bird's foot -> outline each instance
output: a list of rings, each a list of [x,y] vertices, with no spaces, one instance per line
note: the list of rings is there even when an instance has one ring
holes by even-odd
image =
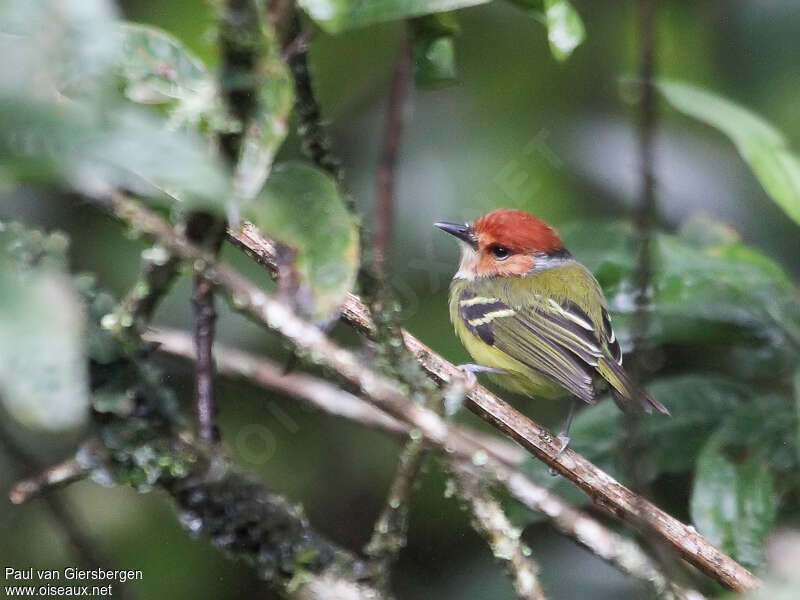
[[[497,368],[468,363],[466,364],[458,365],[457,368],[464,374],[465,380],[465,387],[468,392],[474,389],[477,384],[477,380],[476,373],[483,373],[481,372],[500,374],[504,374],[505,370]]]
[[[570,440],[569,435],[565,432],[561,432],[556,436],[561,444],[556,456],[560,456],[567,448],[569,444]],[[552,476],[556,476],[559,474],[553,467],[549,467],[549,474]]]

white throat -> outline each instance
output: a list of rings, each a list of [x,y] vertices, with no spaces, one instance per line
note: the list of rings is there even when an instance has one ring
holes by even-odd
[[[465,242],[459,240],[459,245],[461,249],[461,257],[458,271],[454,274],[454,279],[474,280],[477,269],[479,257],[477,251],[474,250],[473,247]]]

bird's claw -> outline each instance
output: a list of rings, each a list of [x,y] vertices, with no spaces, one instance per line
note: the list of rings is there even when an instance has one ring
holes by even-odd
[[[557,435],[557,439],[561,442],[561,446],[557,454],[560,456],[567,448],[569,444],[571,438],[566,433],[562,432]]]
[[[503,369],[468,363],[466,364],[458,365],[457,368],[464,374],[465,382],[465,390],[468,392],[472,391],[477,385],[477,380],[476,373],[480,373],[484,372],[488,373],[503,374],[507,372]]]

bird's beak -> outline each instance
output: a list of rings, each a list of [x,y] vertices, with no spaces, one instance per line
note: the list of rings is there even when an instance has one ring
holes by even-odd
[[[448,233],[465,242],[477,251],[478,247],[477,238],[471,226],[467,224],[463,224],[447,222],[435,222],[434,226]]]

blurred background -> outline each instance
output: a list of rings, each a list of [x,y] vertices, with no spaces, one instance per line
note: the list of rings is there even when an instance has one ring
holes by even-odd
[[[431,226],[435,220],[468,220],[496,206],[523,208],[562,228],[577,220],[627,219],[638,194],[635,107],[623,102],[619,79],[638,69],[635,3],[574,1],[587,29],[587,39],[565,64],[551,58],[544,28],[503,1],[459,11],[461,31],[456,40],[459,84],[438,90],[412,90],[399,164],[391,279],[402,302],[407,328],[454,363],[467,362],[467,355],[455,339],[447,314],[447,287],[457,261],[457,245]],[[313,525],[349,549],[359,549],[367,540],[393,474],[399,443],[388,437],[304,408],[295,401],[223,379],[219,381],[221,433],[244,466],[258,472],[272,487],[304,505]],[[800,10],[793,0],[667,1],[658,3],[657,72],[709,88],[762,114],[796,144],[800,139],[800,35]],[[143,569],[144,579],[131,587],[137,598],[238,599],[269,596],[250,570],[224,559],[205,542],[192,540],[176,519],[169,499],[158,493],[141,495],[127,488],[108,489],[84,481],[63,492],[85,526],[123,568]],[[661,105],[656,148],[656,181],[661,225],[669,232],[699,213],[735,227],[744,241],[774,258],[796,279],[800,274],[800,241],[796,225],[774,206],[726,137]],[[313,75],[325,117],[346,171],[346,186],[369,221],[375,194],[376,173],[388,85],[401,34],[398,24],[372,26],[335,36],[318,33],[310,46]],[[400,599],[513,598],[512,587],[453,499],[443,496],[445,475],[431,462],[412,501],[410,540],[392,580]],[[0,217],[70,234],[72,269],[97,273],[100,284],[120,296],[136,277],[143,243],[123,237],[121,227],[89,207],[49,197],[39,189],[24,188],[1,191]],[[542,568],[542,580],[553,598],[639,598],[648,594],[543,523],[532,522],[524,534]],[[69,548],[39,501],[20,507],[0,502],[0,565],[57,569],[71,564]],[[126,0],[119,7],[127,19],[168,29],[211,65],[216,58],[208,3],[191,0]],[[218,328],[220,340],[276,357],[286,353],[279,342],[223,308]],[[54,437],[18,430],[20,441],[48,464],[67,456],[80,436]],[[189,283],[184,277],[157,313],[156,323],[181,328],[190,326]],[[671,490],[673,515],[685,520],[689,478],[665,477],[655,483],[656,490]],[[187,407],[192,394],[187,364],[167,362],[172,384]],[[563,417],[560,410],[519,400],[517,405],[552,427]],[[0,489],[6,490],[20,474],[10,459],[0,453]],[[266,282],[266,277],[230,247],[223,254],[252,276]],[[299,141],[290,137],[278,159],[299,156]],[[464,421],[480,427],[472,415],[460,415]]]

